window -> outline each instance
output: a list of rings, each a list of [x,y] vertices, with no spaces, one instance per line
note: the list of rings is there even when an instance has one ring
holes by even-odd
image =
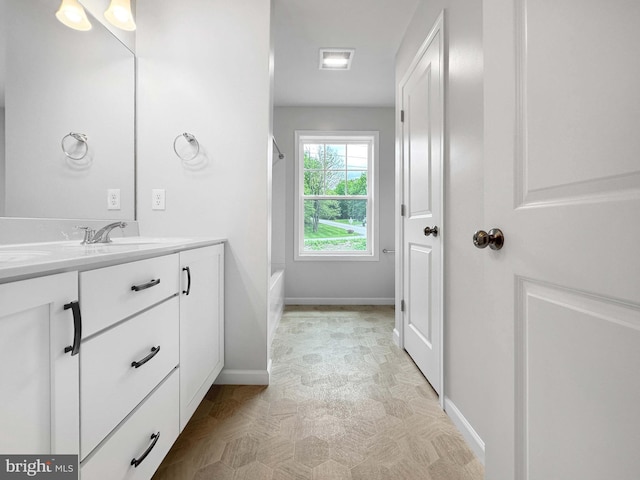
[[[324,132],[296,131],[297,156],[296,161],[295,260],[377,260],[377,210],[376,206],[377,192],[376,172],[378,145],[378,132]]]

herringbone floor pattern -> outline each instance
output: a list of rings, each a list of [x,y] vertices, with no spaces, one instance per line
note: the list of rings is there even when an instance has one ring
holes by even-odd
[[[437,396],[406,353],[395,346],[392,341],[393,311],[392,307],[288,307],[273,342],[271,386],[213,386],[155,475],[155,480],[482,480],[483,468],[439,406]]]

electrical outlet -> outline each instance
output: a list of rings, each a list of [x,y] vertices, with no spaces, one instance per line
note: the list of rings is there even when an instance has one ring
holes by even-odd
[[[121,210],[120,193],[120,189],[107,189],[107,206],[108,210]]]
[[[152,189],[152,210],[165,210],[165,189]]]

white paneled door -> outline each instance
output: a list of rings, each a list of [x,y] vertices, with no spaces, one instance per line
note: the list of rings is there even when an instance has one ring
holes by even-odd
[[[487,310],[479,318],[490,331],[487,395],[493,395],[490,429],[485,433],[487,478],[494,480],[636,480],[640,478],[640,96],[640,4],[637,0],[484,0],[485,105],[485,223],[484,230],[498,226],[506,235],[503,250],[477,250],[485,259]]]
[[[405,308],[403,316],[403,335],[404,347],[436,391],[440,394],[442,383],[441,341],[442,335],[442,187],[443,143],[442,20],[441,16],[400,84],[403,117],[402,128],[403,196],[404,213],[402,230],[403,294]]]

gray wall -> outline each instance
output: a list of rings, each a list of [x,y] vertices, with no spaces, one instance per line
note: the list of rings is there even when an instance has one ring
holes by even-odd
[[[2,106],[0,109],[0,217],[5,215],[5,188],[4,183],[6,183],[1,180],[4,178],[5,164],[5,110]]]
[[[271,260],[273,269],[281,269],[285,268],[286,258],[285,252],[286,210],[287,190],[287,169],[290,163],[294,161],[294,155],[293,150],[286,150],[283,143],[285,139],[280,137],[276,126],[274,123],[274,135],[279,148],[285,155],[285,159],[279,159],[277,151],[274,151],[273,157],[272,178],[272,203]]]
[[[228,241],[225,254],[225,367],[219,380],[228,383],[265,383],[267,379],[267,327],[269,271],[269,182],[271,155],[271,81],[270,24],[271,6],[269,0],[155,0],[138,2],[136,43],[139,70],[138,125],[138,217],[143,235],[227,237]],[[185,163],[178,159],[173,150],[174,138],[184,132],[195,134],[202,151],[196,159]],[[166,189],[166,211],[151,211],[151,190],[155,188]]]
[[[457,408],[480,436],[487,430],[487,398],[481,393],[489,387],[479,361],[484,357],[486,326],[482,314],[484,310],[481,290],[476,287],[483,281],[483,258],[473,246],[471,239],[474,231],[483,227],[483,102],[482,3],[463,0],[423,0],[417,10],[396,56],[396,78],[399,83],[441,11],[445,9],[445,40],[448,44],[448,80],[446,84],[446,109],[447,129],[445,142],[445,223],[447,231],[445,248],[444,361],[445,372],[444,386],[449,414],[455,416],[451,403]]]
[[[394,168],[394,108],[277,107],[274,114],[274,135],[282,151],[286,152],[287,158],[277,163],[274,169],[274,201],[276,197],[276,189],[280,188],[285,197],[273,208],[274,247],[273,262],[284,260],[286,264],[285,296],[287,303],[383,303],[393,304],[394,290],[394,255],[381,253],[383,248],[394,249]],[[380,207],[379,228],[379,261],[344,262],[336,261],[294,261],[294,175],[295,159],[294,130],[379,130],[379,203]],[[284,180],[275,178],[278,173],[284,176]]]

